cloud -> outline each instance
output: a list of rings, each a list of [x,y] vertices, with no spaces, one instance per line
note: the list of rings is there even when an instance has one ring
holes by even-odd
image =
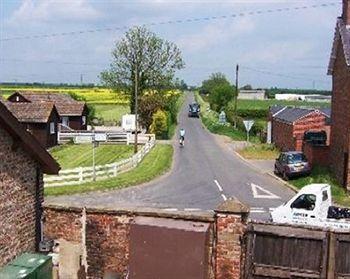
[[[223,22],[214,22],[205,26],[204,29],[193,34],[180,37],[177,41],[178,45],[183,49],[191,52],[200,50],[209,49],[214,46],[226,43],[230,40],[241,35],[251,33],[255,29],[255,25],[251,18],[241,18],[236,21],[232,22],[225,21]]]
[[[78,21],[93,20],[101,17],[100,12],[95,9],[85,0],[71,0],[62,2],[53,0],[40,0],[36,1],[32,0],[24,0],[17,10],[16,9],[10,18],[9,18],[8,22],[11,24],[26,24],[30,23],[35,24],[39,24],[43,22],[55,21],[59,22],[66,21]]]

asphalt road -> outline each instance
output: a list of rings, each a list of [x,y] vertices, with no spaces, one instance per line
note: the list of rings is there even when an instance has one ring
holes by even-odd
[[[232,150],[229,145],[217,139],[217,136],[211,134],[203,127],[200,119],[187,117],[188,103],[193,102],[193,94],[188,94],[180,115],[178,128],[185,128],[186,132],[184,148],[179,147],[177,138],[174,142],[174,165],[172,171],[163,177],[147,184],[114,191],[91,193],[68,196],[50,197],[46,198],[46,203],[82,206],[109,206],[128,205],[166,208],[170,211],[178,209],[185,210],[210,210],[215,208],[226,199],[234,197],[251,207],[251,219],[264,220],[269,216],[268,212],[291,197],[294,193],[275,179],[257,170],[237,156]]]

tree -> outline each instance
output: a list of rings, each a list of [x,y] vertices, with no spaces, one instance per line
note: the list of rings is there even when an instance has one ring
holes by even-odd
[[[240,88],[243,90],[251,90],[254,88],[249,84],[246,85]]]
[[[174,44],[159,37],[154,33],[148,30],[145,26],[132,28],[126,32],[123,38],[117,42],[112,54],[112,62],[109,70],[102,72],[100,77],[104,85],[121,90],[125,91],[130,94],[130,107],[132,112],[134,111],[135,97],[135,79],[137,80],[139,96],[142,96],[145,91],[150,89],[157,90],[170,86],[176,70],[183,68],[184,64],[179,48]]]
[[[210,76],[208,80],[205,80],[202,82],[201,93],[206,94],[211,94],[216,86],[223,85],[230,85],[230,82],[229,82],[224,74],[219,72],[220,73],[214,73]]]
[[[165,101],[162,95],[156,92],[148,92],[141,96],[140,99],[139,113],[140,119],[140,124],[147,129],[149,128],[152,123],[152,117],[155,112],[159,110],[164,108],[165,104]]]
[[[220,111],[225,108],[226,105],[233,99],[234,93],[234,87],[229,84],[220,84],[213,88],[213,89],[209,96],[209,101],[213,109],[217,111]]]
[[[167,123],[167,114],[163,110],[159,110],[153,114],[151,128],[150,126],[151,133],[153,133],[158,137],[164,137],[164,136],[166,133],[168,128]]]

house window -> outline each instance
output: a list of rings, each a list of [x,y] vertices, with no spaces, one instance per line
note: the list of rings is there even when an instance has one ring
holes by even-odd
[[[82,116],[82,125],[85,125],[86,123],[86,116]]]
[[[62,125],[67,126],[69,126],[69,118],[67,116],[63,116],[62,119]]]
[[[50,122],[50,134],[55,134],[55,123],[54,122]]]
[[[16,102],[19,102],[19,96],[16,96]]]

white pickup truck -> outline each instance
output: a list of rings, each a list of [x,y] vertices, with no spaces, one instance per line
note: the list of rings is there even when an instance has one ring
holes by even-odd
[[[277,223],[296,224],[338,229],[350,229],[350,209],[332,206],[331,195],[331,187],[327,184],[311,184],[304,187],[291,199],[271,212],[271,217],[272,221]]]

